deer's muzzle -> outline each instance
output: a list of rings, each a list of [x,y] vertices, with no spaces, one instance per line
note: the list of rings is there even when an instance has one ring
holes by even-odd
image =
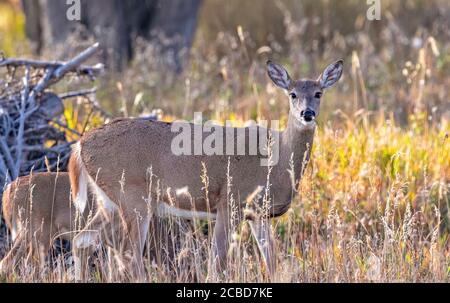
[[[316,113],[312,110],[308,109],[306,110],[301,112],[301,116],[306,122],[310,122],[314,120],[316,116]]]

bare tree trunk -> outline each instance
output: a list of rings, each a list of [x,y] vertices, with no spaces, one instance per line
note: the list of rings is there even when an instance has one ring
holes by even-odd
[[[201,4],[201,0],[172,0],[168,1],[162,0],[158,0],[153,16],[153,20],[149,29],[148,30],[150,35],[149,38],[158,40],[158,34],[161,33],[168,38],[169,44],[163,44],[162,51],[172,57],[174,65],[173,67],[179,72],[182,68],[184,62],[187,58],[188,52],[192,44],[197,24],[197,14]]]
[[[86,0],[82,2],[82,22],[93,36],[100,41],[104,50],[103,56],[106,63],[112,68],[119,71],[131,58],[131,49],[132,45],[131,36],[128,34],[129,30],[127,24],[127,12],[125,8],[127,1],[119,0],[97,0],[93,1]]]
[[[40,53],[41,49],[40,39],[41,35],[40,14],[40,6],[38,1],[23,1],[23,7],[24,13],[27,17],[26,28],[25,28],[27,36],[28,36],[32,43],[32,48],[35,53]]]
[[[132,58],[134,39],[139,35],[157,44],[163,55],[172,59],[173,63],[172,69],[177,72],[181,70],[187,57],[187,51],[191,46],[193,40],[197,22],[197,16],[202,0],[97,0],[93,1],[81,0],[81,19],[79,22],[67,20],[66,13],[69,7],[64,0],[22,0],[23,7],[27,21],[26,30],[28,36],[33,43],[35,51],[39,53],[48,48],[54,49],[55,45],[66,43],[69,36],[81,25],[96,39],[100,42],[104,50],[103,56],[107,65],[113,69],[120,70]]]

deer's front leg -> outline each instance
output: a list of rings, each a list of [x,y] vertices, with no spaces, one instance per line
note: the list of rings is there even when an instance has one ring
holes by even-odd
[[[213,237],[212,250],[212,263],[213,267],[220,272],[224,271],[226,267],[226,263],[229,244],[229,231],[230,227],[229,212],[226,204],[220,206],[217,210],[216,221],[214,229]]]
[[[276,259],[274,238],[269,218],[264,218],[259,217],[248,221],[252,231],[252,233],[256,240],[260,251],[262,255],[268,271],[270,279],[273,279],[276,269]]]

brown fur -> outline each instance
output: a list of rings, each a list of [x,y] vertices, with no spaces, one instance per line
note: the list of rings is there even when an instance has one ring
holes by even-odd
[[[12,215],[11,198],[10,200],[11,195],[11,191],[15,191],[15,183],[10,183],[12,184],[8,185],[3,193],[2,200],[2,214],[4,219],[7,226],[11,226],[12,220]]]
[[[78,162],[74,157],[70,157],[69,163],[68,167],[70,176],[70,184],[72,191],[72,197],[74,201],[76,197],[77,197],[79,189],[79,185],[80,169]]]
[[[72,240],[74,235],[73,231],[77,228],[82,227],[75,227],[76,211],[71,202],[70,195],[70,180],[68,173],[37,173],[29,176],[21,177],[7,186],[3,196],[3,212],[6,224],[10,230],[16,229],[17,235],[12,249],[2,261],[2,267],[4,271],[6,267],[12,266],[23,257],[26,250],[20,247],[24,243],[30,246],[34,261],[40,259],[46,256],[55,239],[58,237],[65,240]],[[83,222],[87,218],[88,210],[83,215]]]

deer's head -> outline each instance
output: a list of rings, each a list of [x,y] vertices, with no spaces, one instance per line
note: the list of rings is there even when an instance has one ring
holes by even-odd
[[[289,97],[290,105],[290,112],[297,122],[296,125],[302,128],[310,128],[315,126],[316,117],[318,116],[320,108],[320,102],[324,91],[334,85],[341,77],[343,70],[343,61],[339,60],[326,68],[320,77],[316,80],[302,79],[304,80],[292,80],[285,68],[277,64],[270,61],[267,62],[268,74],[275,85],[285,90],[285,91]]]

